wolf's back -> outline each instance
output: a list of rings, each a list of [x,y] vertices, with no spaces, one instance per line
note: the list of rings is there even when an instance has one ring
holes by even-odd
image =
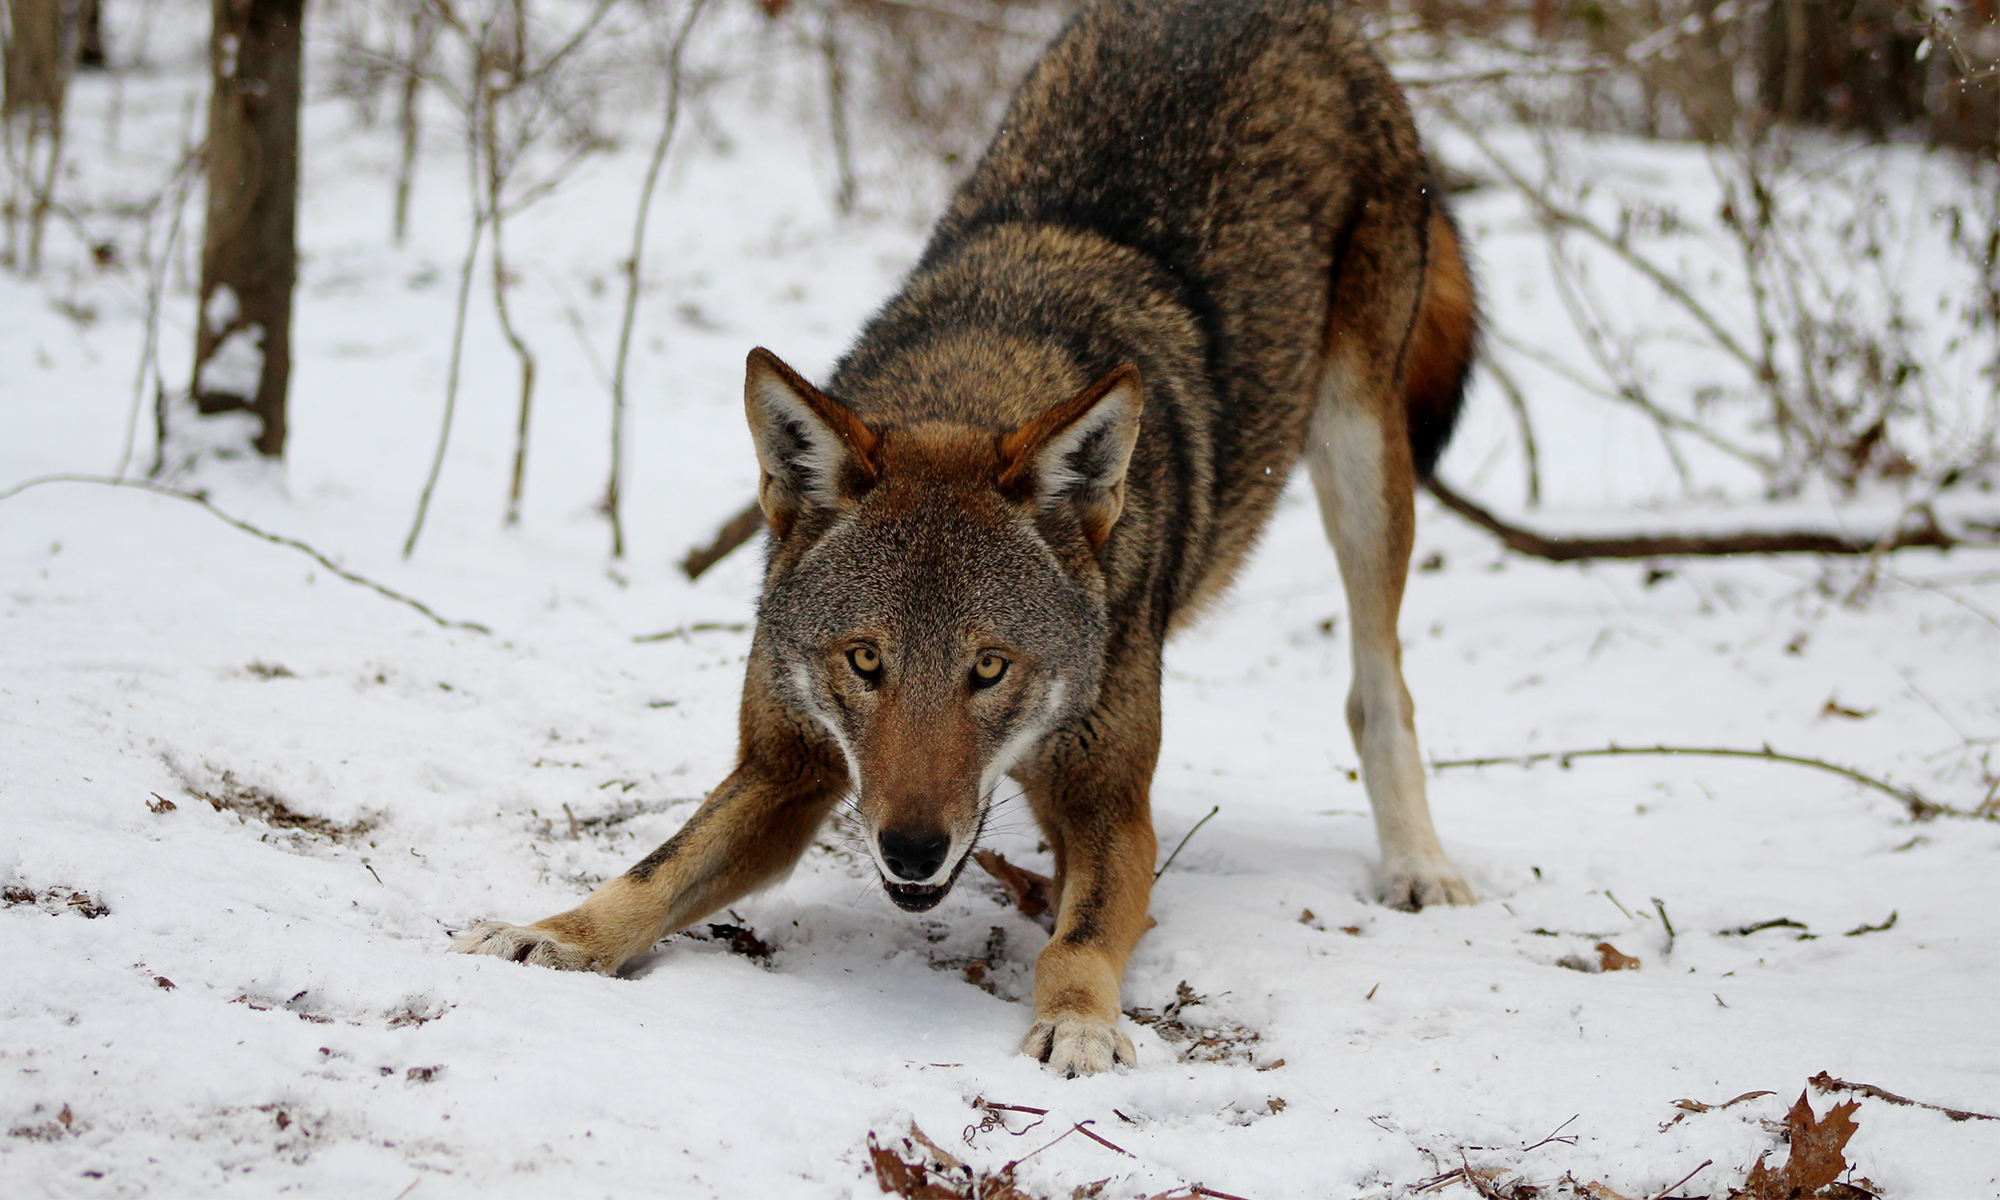
[[[1408,430],[1415,464],[1428,471],[1455,419],[1476,326],[1470,282],[1400,90],[1342,7],[1322,0],[1106,0],[1080,12],[1018,91],[994,141],[948,207],[903,292],[874,317],[828,387],[867,419],[1015,424],[1125,361],[1142,368],[1147,417],[1130,484],[1137,500],[1125,536],[1164,544],[1169,610],[1213,594],[1255,539],[1299,454],[1322,382],[1332,299],[1346,265],[1390,252],[1356,233],[1367,205],[1388,205],[1422,237],[1441,228],[1435,271],[1405,299],[1385,295],[1379,319],[1407,332]],[[1421,252],[1404,274],[1425,277]]]

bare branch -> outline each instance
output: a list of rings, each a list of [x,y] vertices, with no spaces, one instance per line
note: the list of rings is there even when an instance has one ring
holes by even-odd
[[[1635,559],[1669,557],[1709,557],[1746,554],[1802,553],[1847,556],[1863,556],[1910,548],[1997,547],[2000,542],[1955,537],[1930,520],[1911,528],[1897,528],[1877,537],[1859,537],[1815,531],[1751,532],[1715,535],[1666,534],[1601,537],[1546,536],[1509,523],[1433,478],[1425,485],[1445,507],[1496,536],[1509,550],[1558,563],[1595,559]]]
[[[491,628],[475,622],[450,620],[441,616],[420,601],[343,567],[305,542],[271,532],[219,510],[202,493],[185,491],[143,480],[75,474],[59,474],[34,478],[0,492],[1,502],[32,488],[52,483],[69,482],[136,489],[189,502],[198,506],[229,525],[266,541],[305,553],[326,570],[347,581],[366,587],[387,598],[412,608],[441,627],[463,629],[490,635]]]

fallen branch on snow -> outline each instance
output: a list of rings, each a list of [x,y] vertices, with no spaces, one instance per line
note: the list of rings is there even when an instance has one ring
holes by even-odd
[[[1509,523],[1433,478],[1426,487],[1446,508],[1497,537],[1509,550],[1558,563],[1594,559],[1633,559],[1787,553],[1863,556],[1910,548],[2000,547],[2000,540],[1959,538],[1943,530],[1926,509],[1921,524],[1872,538],[1808,531],[1756,532],[1718,535],[1639,535],[1604,537],[1549,537]]]
[[[1959,547],[2000,548],[2000,539],[1964,538],[1947,533],[1925,509],[1923,523],[1876,538],[1854,537],[1817,531],[1750,532],[1724,535],[1636,535],[1609,537],[1550,537],[1509,523],[1434,478],[1425,486],[1446,508],[1497,537],[1510,550],[1547,561],[1566,562],[1594,559],[1633,559],[1787,553],[1863,556],[1911,548],[1953,549]],[[691,549],[680,565],[691,581],[749,540],[765,525],[761,509],[754,501],[725,521],[709,544]]]
[[[766,523],[759,503],[753,501],[726,521],[719,529],[714,539],[706,546],[692,548],[680,564],[690,581],[698,579],[701,574],[753,537]]]
[[[1864,1083],[1858,1084],[1835,1078],[1823,1070],[1807,1080],[1814,1089],[1822,1093],[1841,1091],[1855,1093],[1896,1105],[1922,1108],[1941,1113],[1956,1123],[1970,1120],[1997,1121],[2000,1117],[1982,1113],[1960,1110],[1910,1099]]]
[[[316,549],[302,541],[270,532],[218,509],[201,493],[185,491],[141,480],[77,474],[58,474],[34,478],[0,492],[2,502],[31,488],[52,483],[83,483],[122,488],[132,488],[193,503],[231,526],[269,542],[297,550],[310,556],[322,567],[342,579],[368,588],[387,598],[412,608],[442,627],[464,629],[483,634],[492,634],[488,627],[475,622],[450,620],[441,616],[420,601],[340,566]]]

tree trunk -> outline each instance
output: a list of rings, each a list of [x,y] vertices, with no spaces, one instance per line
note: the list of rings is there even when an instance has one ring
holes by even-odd
[[[281,457],[285,443],[291,313],[296,271],[295,222],[296,216],[303,0],[213,0],[213,26],[210,50],[213,81],[207,150],[208,198],[192,398],[201,415],[246,411],[262,419],[253,448],[265,457]]]
[[[1925,73],[1915,54],[1925,35],[1896,0],[1773,0],[1767,8],[1757,60],[1760,102],[1767,112],[1789,123],[1826,126],[1881,136],[1923,117]]]
[[[76,13],[77,32],[76,65],[82,70],[103,70],[107,65],[107,57],[102,32],[102,0],[81,0]]]
[[[8,0],[8,31],[4,51],[4,92],[0,92],[0,125],[4,125],[9,186],[6,199],[7,261],[34,275],[39,269],[41,239],[60,160],[63,110],[68,74],[64,53],[60,0]],[[25,253],[18,242],[19,219],[26,215],[28,230]]]

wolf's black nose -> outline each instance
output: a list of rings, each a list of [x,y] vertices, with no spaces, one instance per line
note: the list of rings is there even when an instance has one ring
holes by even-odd
[[[924,880],[934,875],[943,864],[951,840],[946,835],[899,830],[883,830],[878,837],[883,860],[888,869],[900,879],[908,881]]]

